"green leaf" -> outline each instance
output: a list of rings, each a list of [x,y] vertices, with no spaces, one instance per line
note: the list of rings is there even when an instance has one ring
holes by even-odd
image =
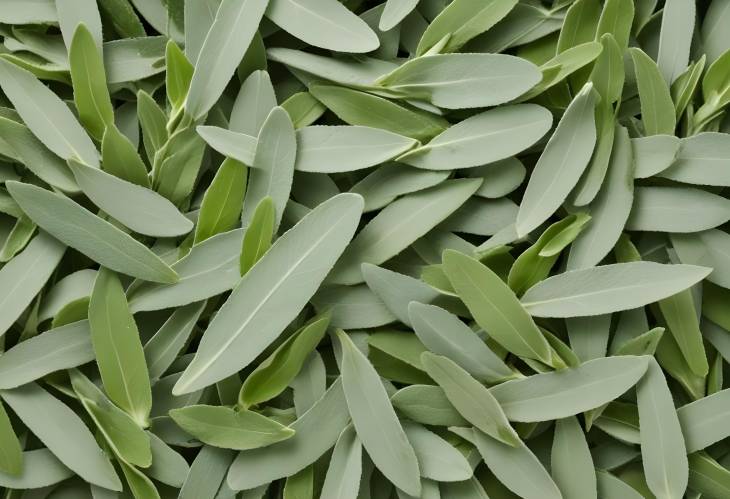
[[[240,450],[254,449],[267,446],[291,437],[296,433],[291,429],[282,425],[273,420],[255,412],[246,410],[236,410],[226,407],[203,405],[193,405],[170,411],[170,415],[177,425],[187,432],[206,444],[218,447]]]
[[[688,471],[687,452],[671,394],[661,369],[655,360],[651,359],[646,373],[637,386],[637,398],[641,430],[641,449],[643,466],[649,488],[658,497],[682,497],[687,487]]]
[[[179,109],[184,103],[189,90],[194,68],[183,52],[173,40],[168,40],[166,47],[166,90],[168,100],[175,110]]]
[[[0,56],[0,86],[30,130],[49,149],[63,159],[75,158],[95,167],[99,166],[98,153],[92,141],[63,101],[44,85],[31,73],[13,64]]]
[[[324,114],[327,108],[309,92],[298,92],[284,101],[281,106],[289,115],[296,130],[310,125]]]
[[[486,434],[510,446],[520,446],[520,440],[516,433],[511,427],[499,404],[489,390],[473,378],[457,364],[445,357],[426,352],[421,355],[421,360],[427,372],[438,384],[454,407],[467,421]]]
[[[710,269],[691,265],[673,265],[650,262],[632,262],[607,265],[592,268],[570,271],[550,277],[529,289],[522,298],[522,304],[531,315],[541,317],[575,317],[599,315],[639,307],[671,296],[690,287],[703,279],[709,274]]]
[[[599,42],[587,42],[568,49],[558,54],[554,57],[540,66],[542,73],[542,80],[528,92],[522,96],[519,100],[524,101],[539,95],[563,81],[571,75],[592,62],[600,55],[603,49]]]
[[[635,385],[647,370],[647,358],[631,356],[600,358],[586,362],[575,368],[535,375],[525,378],[508,381],[489,389],[499,403],[510,421],[530,422],[547,421],[572,416],[603,405],[617,398]]]
[[[374,166],[397,157],[416,146],[418,142],[414,139],[380,129],[358,126],[310,126],[297,131],[297,139],[298,147],[295,167],[298,171],[330,173],[354,171]]]
[[[662,18],[657,59],[657,64],[665,81],[669,86],[680,75],[684,72],[688,65],[695,23],[695,2],[688,0],[667,0],[662,13]]]
[[[16,182],[6,182],[9,192],[27,215],[42,228],[62,242],[74,248],[110,269],[133,276],[156,282],[176,282],[178,277],[176,273],[146,247],[109,223],[94,215],[70,199],[33,185]]]
[[[335,444],[340,434],[348,424],[350,419],[341,380],[337,378],[322,398],[318,400],[312,408],[289,426],[296,433],[291,438],[264,448],[241,452],[234,461],[229,470],[227,479],[229,486],[236,490],[250,489],[269,483],[274,480],[295,474],[314,462]],[[324,420],[328,424],[322,424]]]
[[[168,200],[146,187],[131,183],[98,169],[92,168],[70,159],[68,164],[73,173],[80,188],[99,208],[132,230],[141,234],[159,237],[173,237],[188,233],[193,227],[193,223],[189,220]]]
[[[240,251],[243,232],[240,228],[214,236],[191,248],[190,252],[172,266],[179,275],[179,280],[173,284],[160,284],[148,282],[136,282],[129,290],[130,309],[134,312],[154,310],[180,306],[207,299],[232,289],[240,281],[239,264]]]
[[[597,499],[596,473],[586,438],[578,420],[574,417],[556,420],[555,431],[551,454],[551,473],[562,494],[564,499]]]
[[[717,227],[730,220],[730,202],[725,198],[709,192],[694,188],[669,186],[665,187],[655,186],[642,186],[635,189],[635,199],[630,216],[625,227],[627,230],[676,233],[687,233],[698,232]]]
[[[337,440],[329,464],[322,488],[320,499],[355,499],[358,494],[362,472],[362,444],[352,425],[348,425],[342,432]]]
[[[634,47],[629,50],[633,61],[641,104],[642,121],[646,135],[668,134],[673,136],[676,123],[675,118],[674,104],[671,97],[668,84],[663,78],[657,66],[651,58],[639,48]]]
[[[75,29],[72,41],[69,48],[69,60],[74,93],[74,100],[80,121],[93,137],[100,140],[104,134],[106,126],[114,123],[114,113],[108,90],[106,86],[106,75],[100,51],[91,33],[84,23],[80,23]]]
[[[555,483],[533,452],[523,443],[515,447],[504,444],[491,438],[475,429],[470,430],[460,429],[457,434],[473,442],[490,470],[500,482],[512,492],[526,499],[558,499],[563,497]]]
[[[142,130],[144,146],[150,164],[154,164],[156,153],[162,149],[168,139],[168,132],[166,128],[167,117],[164,112],[147,92],[140,90],[137,94],[137,109],[138,119]],[[139,167],[135,167],[135,178],[141,170]],[[127,149],[125,150],[129,151],[128,146],[123,146],[120,144],[115,147]],[[134,156],[130,151],[125,153],[131,157]],[[147,182],[140,185],[147,185],[148,181]]]
[[[270,196],[266,196],[259,203],[255,210],[249,227],[244,235],[241,252],[240,263],[240,271],[241,275],[245,275],[261,258],[270,248],[273,235],[275,228],[275,208],[273,200]]]
[[[10,420],[0,400],[0,450],[0,473],[16,476],[21,475],[27,463],[24,463],[22,448],[13,428]]]
[[[560,31],[556,48],[557,53],[565,52],[564,51],[580,44],[593,41],[596,37],[596,31],[601,11],[600,3],[596,0],[578,0],[572,4],[567,11],[563,22],[563,26]]]
[[[262,199],[269,196],[274,200],[275,210],[274,233],[278,229],[286,204],[290,194],[296,160],[303,154],[302,147],[297,141],[292,123],[287,113],[280,107],[276,107],[271,112],[263,124],[259,137],[259,141],[253,161],[241,215],[242,226],[247,227],[250,223],[256,208]]]
[[[494,383],[510,378],[514,375],[512,371],[472,330],[454,315],[436,306],[415,302],[411,302],[408,307],[409,316],[415,332],[418,337],[430,351],[450,359],[479,381],[486,383]]]
[[[124,291],[118,277],[109,270],[102,268],[97,275],[89,304],[89,323],[91,331],[91,337],[96,359],[105,389],[111,400],[123,409],[142,427],[146,427],[152,404],[149,376],[142,346],[134,319],[129,310]]]
[[[202,118],[217,101],[251,42],[266,9],[269,0],[223,0],[218,8],[215,19],[204,41],[197,59],[188,94],[185,103],[185,111],[195,120]]]
[[[227,157],[221,164],[206,191],[202,201],[195,231],[194,244],[198,244],[215,235],[232,229],[238,222],[247,184],[247,167],[243,164]]]
[[[414,384],[401,389],[391,397],[391,402],[398,412],[412,420],[423,424],[437,426],[462,426],[468,424],[451,403],[440,386]]]
[[[212,126],[198,126],[196,130],[201,137],[214,149],[225,156],[236,160],[244,164],[251,165],[254,160],[255,152],[257,148],[257,138],[241,133],[235,132]]]
[[[279,238],[259,262],[247,273],[210,324],[204,335],[194,359],[178,381],[174,390],[176,394],[189,393],[224,378],[246,366],[272,342],[301,310],[314,293],[354,233],[362,211],[363,200],[357,195],[341,194],[320,205],[307,215],[292,229]],[[261,289],[269,289],[265,295],[257,292]],[[241,345],[246,354],[241,356]]]
[[[37,489],[54,485],[73,476],[75,473],[68,468],[46,448],[43,448],[24,452],[22,457],[24,465],[22,472],[18,475],[9,474],[0,471],[0,486],[16,489]],[[121,490],[121,482],[119,486]]]
[[[611,34],[615,39],[622,54],[628,46],[635,14],[635,6],[633,1],[629,0],[607,0],[604,4],[599,21],[597,29],[596,38],[600,38],[605,34]]]
[[[532,104],[520,104],[489,110],[466,119],[450,127],[423,146],[416,148],[396,159],[399,161],[420,168],[435,170],[449,170],[457,168],[468,168],[502,160],[519,153],[536,143],[551,128],[552,116],[545,108]]]
[[[621,96],[624,84],[625,77],[625,73],[623,61],[623,52],[616,39],[611,33],[605,33],[600,39],[603,49],[601,53],[597,58],[591,72],[590,79],[593,83],[596,90],[601,97],[610,103],[617,101]],[[609,0],[606,5],[611,4]]]
[[[30,304],[35,297],[39,293],[58,265],[66,249],[65,246],[44,232],[39,232],[20,254],[12,259],[0,269],[0,318],[0,337],[2,337]]]
[[[254,136],[258,136],[265,121],[269,114],[278,105],[274,89],[267,71],[258,70],[251,73],[242,84],[232,108],[229,124],[229,130]]]
[[[472,258],[452,250],[447,250],[444,254],[444,271],[459,296],[469,309],[478,325],[502,346],[514,354],[537,360],[551,365],[551,356],[548,344],[539,329],[508,286],[489,268]]]
[[[595,100],[592,83],[585,86],[568,107],[535,166],[521,203],[516,223],[517,235],[525,236],[549,218],[562,203],[579,180],[591,157],[596,141],[596,133],[594,116]]]
[[[443,182],[437,186],[401,197],[386,207],[362,229],[347,248],[328,277],[328,283],[337,284],[356,284],[363,281],[361,265],[365,263],[380,264],[395,256],[419,238],[424,235],[449,216],[475,192],[481,183],[480,179],[456,179]]]
[[[540,74],[537,67],[526,60],[504,54],[439,54],[412,59],[378,80],[378,85],[385,88],[390,95],[427,101],[436,106],[447,109],[460,109],[493,106],[509,102],[528,91],[540,81]]]
[[[341,364],[343,388],[352,420],[358,436],[376,467],[393,483],[400,489],[412,495],[420,494],[419,466],[413,449],[408,440],[404,431],[399,422],[377,373],[365,356],[357,348],[350,338],[341,329],[336,332],[342,349],[342,359]]]
[[[491,28],[506,16],[515,6],[517,2],[513,0],[491,0],[487,2],[474,3],[468,0],[457,0],[448,4],[430,24],[419,41],[416,55],[421,56],[446,36],[450,36],[441,51],[442,53],[458,51],[465,43]]]
[[[730,471],[712,458],[711,456],[705,453],[697,453],[688,456],[689,466],[689,487],[694,491],[708,497],[722,497],[730,492]]]
[[[50,330],[21,342],[8,350],[0,357],[0,389],[6,389],[15,388],[40,378],[53,372],[82,365],[94,360],[94,353],[91,342],[88,321],[79,321],[74,323]]]
[[[93,436],[81,420],[71,409],[35,383],[30,383],[18,388],[0,391],[0,396],[3,400],[43,444],[67,467],[88,482],[110,490],[121,491],[122,485],[111,463],[95,441]],[[26,460],[25,466],[30,467],[33,463]]]
[[[316,317],[296,332],[283,343],[270,355],[246,378],[239,395],[239,403],[242,407],[247,408],[267,401],[282,393],[299,372],[310,353],[314,350],[323,337],[329,324],[330,318],[326,315],[321,317]]]
[[[149,437],[130,416],[113,404],[109,400],[103,392],[79,371],[74,369],[70,371],[71,384],[77,397],[107,441],[116,456],[131,464],[142,467],[149,467],[152,462],[152,456]]]
[[[418,4],[418,0],[387,0],[379,21],[379,25],[378,26],[381,31],[388,31],[395,27],[399,24],[415,9]]]
[[[285,31],[310,45],[335,51],[359,53],[369,52],[378,48],[379,41],[376,35],[364,21],[355,15],[339,2],[334,0],[271,0],[265,15],[278,26]]]

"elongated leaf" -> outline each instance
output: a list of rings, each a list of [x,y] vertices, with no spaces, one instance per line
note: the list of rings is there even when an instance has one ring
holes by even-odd
[[[54,485],[73,476],[75,473],[68,468],[46,448],[24,452],[22,457],[24,465],[21,473],[17,475],[0,472],[0,486],[16,489],[37,489]]]
[[[260,201],[251,218],[251,223],[244,235],[241,252],[240,265],[240,271],[241,275],[245,275],[266,252],[270,248],[273,235],[275,228],[276,218],[274,202],[270,196],[267,196]]]
[[[261,260],[244,277],[210,324],[204,335],[194,359],[176,385],[175,393],[188,393],[217,381],[245,367],[279,335],[283,329],[299,312],[316,290],[353,235],[362,210],[363,202],[359,195],[341,194],[322,204],[306,216],[292,229],[279,238]],[[246,355],[241,356],[240,345],[245,345]],[[268,289],[266,294],[258,294],[259,289]],[[251,296],[257,296],[257,300],[251,300]]]
[[[100,50],[92,34],[84,23],[80,23],[75,29],[69,49],[69,60],[74,93],[74,100],[80,121],[94,138],[101,139],[107,125],[114,122],[113,108],[106,85],[106,76],[103,61]]]
[[[223,0],[202,46],[195,67],[185,105],[185,110],[196,120],[204,116],[217,101],[249,46],[254,36],[268,4],[268,0]]]
[[[253,161],[247,190],[242,209],[241,219],[244,227],[248,226],[259,202],[269,195],[274,202],[275,208],[275,217],[274,232],[276,232],[282,217],[290,193],[295,165],[295,158],[299,157],[297,142],[293,126],[287,113],[282,108],[278,107],[273,109],[263,124],[259,137],[259,141]]]
[[[147,426],[147,421],[152,405],[149,377],[142,346],[134,319],[129,310],[124,291],[118,277],[109,270],[102,268],[97,275],[89,304],[89,321],[92,342],[97,362],[105,389],[111,400],[123,409],[143,427]]]
[[[511,101],[526,92],[540,81],[540,74],[537,68],[528,61],[507,55],[497,54],[441,54],[412,59],[384,77],[377,83],[396,95],[428,101],[436,106],[447,109],[460,109],[493,106]]]
[[[233,490],[251,489],[280,478],[293,475],[312,463],[333,446],[349,421],[349,415],[341,379],[338,378],[329,388],[325,394],[310,410],[306,412],[289,427],[296,432],[291,438],[264,448],[241,452],[234,461],[228,473],[227,482]],[[321,424],[326,418],[327,424]]]
[[[0,269],[0,311],[2,311],[0,322],[0,336],[4,335],[44,286],[60,261],[65,251],[66,247],[44,232],[40,232],[23,251]]]
[[[372,211],[385,207],[399,196],[431,187],[440,183],[449,176],[449,171],[430,171],[407,167],[399,164],[388,164],[378,168],[352,187],[349,192],[360,194],[365,200],[365,212]]]
[[[256,137],[211,126],[199,126],[196,130],[201,137],[214,149],[224,155],[237,160],[242,163],[250,165],[253,163],[257,145],[257,141]]]
[[[353,426],[348,426],[340,435],[335,446],[323,484],[320,499],[356,499],[359,491],[362,471],[362,444],[355,431]]]
[[[419,338],[430,351],[449,358],[481,382],[498,382],[513,376],[511,369],[467,326],[455,316],[437,306],[411,302],[408,307],[409,316],[414,329]]]
[[[181,278],[173,284],[161,284],[145,282],[137,282],[128,291],[130,309],[135,313],[141,311],[157,310],[185,305],[206,299],[232,289],[240,281],[239,262],[241,243],[244,231],[238,229],[214,236],[193,247],[190,252],[172,266]]]
[[[182,235],[190,231],[193,227],[193,223],[182,215],[172,203],[150,189],[120,179],[101,170],[89,167],[73,160],[69,160],[69,165],[81,189],[93,202],[107,213],[131,229],[141,234],[160,237],[170,237]]]
[[[109,401],[102,391],[78,370],[72,370],[70,374],[71,384],[76,395],[116,455],[131,464],[143,467],[149,467],[152,462],[152,456],[149,437],[131,417]]]
[[[247,167],[240,162],[230,159],[226,159],[221,164],[205,194],[201,206],[196,228],[194,243],[199,243],[217,234],[232,229],[238,220],[247,184]]]
[[[677,154],[680,148],[680,140],[676,137],[669,135],[653,135],[651,136],[632,139],[632,143],[635,165],[635,178],[646,178],[657,174],[669,168],[674,162]]]
[[[363,263],[381,264],[396,255],[440,223],[466,201],[477,189],[482,181],[478,179],[459,179],[444,182],[434,187],[402,197],[385,208],[362,229],[345,251],[328,278],[328,282],[336,284],[355,284],[363,281],[361,267]]]
[[[688,465],[685,444],[670,392],[660,366],[652,359],[649,363],[647,372],[637,386],[637,398],[641,428],[641,444],[642,460],[648,486],[657,497],[682,497],[686,489],[688,478]]]
[[[682,187],[672,187],[646,186],[636,188],[634,205],[626,226],[626,230],[657,231],[675,233],[685,233],[698,232],[714,228],[730,220],[730,202],[725,198],[699,189]]]
[[[350,414],[358,436],[376,466],[387,478],[401,489],[412,495],[418,495],[420,491],[419,468],[416,456],[399,422],[377,373],[365,356],[360,352],[350,338],[343,331],[338,330],[337,334],[341,344],[343,354],[342,363],[342,382]]]
[[[513,0],[497,0],[475,3],[468,0],[459,0],[449,3],[443,11],[434,19],[423,34],[418,44],[417,55],[422,55],[446,36],[450,36],[441,52],[455,52],[471,39],[488,30],[509,13],[515,6],[517,2]]]
[[[327,315],[312,321],[295,333],[266,359],[248,376],[241,389],[239,400],[244,407],[249,407],[271,399],[283,391],[299,372],[308,356],[325,334],[330,319]]]
[[[110,125],[106,129],[102,141],[102,156],[103,170],[119,178],[144,187],[150,187],[150,182],[148,176],[146,167],[136,150],[136,148],[128,138],[122,134],[116,126]]]
[[[382,163],[403,154],[417,144],[417,140],[374,128],[355,126],[310,126],[297,131],[297,138],[298,148],[295,168],[300,171],[329,173],[338,172],[344,172],[366,168]]]
[[[468,168],[505,159],[526,149],[535,143],[549,130],[552,123],[552,116],[545,108],[532,104],[511,105],[483,112],[460,122],[438,135],[426,145],[419,147],[400,157],[398,161],[420,168],[435,170],[450,170],[456,168]]]
[[[659,176],[677,181],[691,184],[724,186],[730,184],[730,177],[721,166],[730,158],[730,142],[726,134],[706,132],[682,140],[674,163],[668,168],[660,172]]]
[[[550,364],[551,356],[548,344],[542,334],[509,287],[490,269],[472,258],[452,250],[447,250],[444,254],[444,271],[459,296],[469,309],[477,323],[501,345],[513,353]]]
[[[526,292],[521,301],[524,306],[531,315],[542,317],[576,317],[597,315],[639,307],[668,297],[692,286],[708,275],[711,269],[690,265],[669,265],[650,262],[628,262],[566,272],[553,276],[535,285]]]
[[[0,389],[8,389],[17,387],[38,379],[55,371],[73,368],[94,360],[94,353],[91,342],[89,326],[87,321],[80,321],[48,331],[19,343],[0,356]]]
[[[668,85],[653,60],[639,48],[631,48],[630,52],[634,65],[641,103],[642,119],[646,135],[666,134],[673,135],[675,126],[675,112]]]
[[[178,109],[184,104],[190,85],[194,68],[183,52],[173,40],[168,40],[166,48],[166,91],[168,100],[174,109]]]
[[[234,457],[234,451],[208,446],[203,446],[190,467],[189,472],[181,489],[179,495],[180,499],[214,499],[222,483],[225,483],[225,476]]]
[[[509,420],[527,422],[544,421],[568,417],[600,406],[615,399],[637,383],[647,370],[647,359],[643,357],[628,356],[595,359],[584,363],[577,367],[543,374],[537,374],[527,378],[509,381],[489,389],[501,406]]]
[[[594,499],[598,497],[597,492],[596,473],[593,465],[593,461],[583,431],[578,420],[574,417],[556,420],[554,437],[551,455],[551,473],[562,494],[564,499]]]
[[[690,0],[669,0],[665,4],[662,14],[662,19],[657,60],[657,64],[665,81],[670,85],[674,82],[677,77],[684,72],[688,65],[691,45],[695,22],[695,3]]]
[[[408,421],[403,427],[409,440],[415,451],[419,464],[421,475],[426,478],[441,482],[457,482],[471,478],[473,471],[467,459],[455,448],[444,439],[420,425]],[[426,487],[423,487],[425,493]]]
[[[3,58],[0,58],[0,86],[30,130],[49,149],[63,159],[76,158],[91,166],[99,167],[98,153],[93,143],[66,105],[56,95],[29,72],[15,65]]]
[[[728,437],[728,426],[724,423],[730,415],[730,390],[723,390],[714,394],[678,408],[677,413],[685,443],[687,452],[691,453],[696,452]]]
[[[591,221],[577,237],[572,244],[568,261],[568,269],[587,268],[598,264],[611,250],[618,240],[630,214],[633,200],[633,179],[634,177],[631,144],[626,128],[621,127],[616,130],[607,176],[603,187],[589,207]]]
[[[255,412],[244,410],[236,410],[226,407],[199,405],[194,405],[170,411],[170,415],[175,422],[187,432],[208,445],[239,450],[253,449],[267,446],[291,437],[295,432],[271,419]]]
[[[23,472],[24,466],[23,454],[20,442],[14,431],[10,420],[1,402],[0,403],[0,473],[17,476]]]
[[[78,416],[68,407],[35,383],[30,383],[18,388],[0,391],[0,396],[23,422],[63,464],[84,479],[89,482],[111,490],[122,491],[122,485],[112,465],[97,444],[93,436]]]
[[[371,51],[379,47],[379,41],[377,37],[367,24],[356,16],[340,3],[334,0],[272,0],[266,12],[267,17],[285,31],[305,42],[314,46],[341,52],[363,53]]]
[[[519,438],[508,422],[506,416],[489,390],[474,379],[469,374],[448,358],[426,352],[422,354],[421,359],[427,372],[441,387],[449,400],[456,409],[464,418],[481,431],[502,442],[512,446],[518,446],[520,442]]]
[[[595,98],[592,85],[588,83],[570,104],[545,148],[533,171],[522,201],[517,218],[516,227],[518,235],[524,236],[539,226],[558,208],[578,181],[592,155],[596,139],[594,114]]]
[[[554,499],[563,498],[557,486],[536,456],[524,443],[514,447],[501,443],[474,429],[475,430],[459,430],[458,434],[474,443],[486,464],[499,481],[512,492],[526,499]]]

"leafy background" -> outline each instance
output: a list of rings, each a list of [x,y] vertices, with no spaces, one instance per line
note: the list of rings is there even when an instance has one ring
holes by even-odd
[[[730,358],[730,202],[723,188],[730,185],[730,4],[725,0],[386,0],[0,0],[0,492],[3,498],[362,499],[535,499],[730,498],[730,392],[724,388],[725,360]]]

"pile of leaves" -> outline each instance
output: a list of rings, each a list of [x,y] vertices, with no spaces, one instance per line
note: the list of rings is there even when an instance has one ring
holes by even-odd
[[[730,389],[723,389],[730,349],[730,177],[730,9],[724,0],[386,0],[0,0],[0,496],[4,499],[120,498],[241,499],[667,499],[730,498]]]

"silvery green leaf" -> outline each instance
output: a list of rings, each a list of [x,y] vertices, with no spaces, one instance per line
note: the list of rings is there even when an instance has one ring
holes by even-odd
[[[712,0],[709,5],[703,21],[701,24],[701,37],[703,44],[703,50],[707,54],[709,64],[718,59],[726,50],[730,49],[730,39],[722,28],[725,22],[730,21],[730,11],[722,0]]]
[[[679,233],[687,233],[698,232],[717,227],[730,220],[730,201],[723,197],[700,189],[687,187],[677,187],[644,186],[635,188],[635,199],[631,214],[626,225],[626,230],[639,231]]]
[[[313,46],[343,52],[363,53],[371,51],[379,47],[379,41],[377,37],[367,24],[351,12],[339,2],[334,0],[272,0],[266,12],[266,16],[282,29],[297,38]]]
[[[730,184],[730,177],[722,167],[730,158],[730,136],[724,133],[704,132],[681,140],[678,153],[672,165],[657,174],[661,176],[679,182],[701,185],[725,186]]]
[[[205,115],[219,98],[252,40],[269,2],[265,0],[223,0],[218,8],[215,19],[203,43],[196,64],[185,105],[185,110],[196,120]]]
[[[648,486],[657,497],[682,497],[687,487],[688,473],[687,452],[679,421],[675,409],[671,394],[659,364],[652,358],[648,365],[648,370],[637,386],[637,398],[641,431],[641,444],[642,460]]]
[[[503,54],[437,54],[410,60],[392,72],[378,80],[378,84],[394,95],[426,101],[438,107],[449,109],[458,109],[494,106],[509,102],[523,94],[539,82],[541,77],[538,68],[526,60]]]
[[[365,212],[371,211],[383,208],[394,201],[399,196],[431,187],[440,183],[448,178],[450,171],[429,171],[415,168],[411,168],[397,164],[386,164],[376,169],[353,186],[349,191],[363,196],[365,203]]]
[[[92,347],[88,322],[84,320],[53,329],[19,343],[0,356],[0,389],[8,389],[17,387],[38,379],[55,371],[76,367],[94,360],[94,353]]]
[[[647,178],[658,174],[670,167],[674,162],[677,154],[680,149],[680,139],[671,135],[651,135],[651,136],[635,138],[631,139],[635,166],[635,172],[634,174],[636,178]]]
[[[505,382],[490,389],[492,394],[500,404],[508,419],[512,421],[530,422],[545,421],[568,417],[598,407],[615,399],[634,386],[647,370],[648,361],[646,357],[622,356],[601,358],[585,362],[577,367],[532,376]]]
[[[165,57],[165,49],[168,38],[164,36],[150,36],[137,38],[128,38],[104,42],[104,64],[107,75],[107,84],[130,82],[156,75],[164,71],[166,67],[158,62]]]
[[[337,378],[321,399],[290,426],[295,432],[293,437],[270,446],[239,453],[230,468],[227,479],[228,485],[234,490],[250,489],[296,473],[312,463],[333,446],[349,421],[349,415],[341,379]],[[325,419],[328,424],[321,424]]]
[[[30,2],[26,0],[2,0],[3,10],[0,16],[0,22],[10,24],[30,24],[53,23],[58,21],[56,9],[53,0],[37,0]]]
[[[258,144],[249,175],[248,184],[241,214],[242,226],[247,227],[250,223],[257,205],[266,197],[271,197],[274,203],[274,232],[276,232],[290,194],[295,165],[295,160],[301,153],[298,149],[294,128],[288,115],[281,107],[276,107],[270,113],[262,125],[258,140]]]
[[[348,425],[341,433],[335,446],[323,484],[320,499],[357,499],[362,472],[362,445],[352,425]]]
[[[276,97],[269,75],[266,71],[257,70],[252,73],[243,83],[234,102],[229,123],[229,130],[257,137],[267,117],[277,104]]]
[[[0,486],[18,490],[29,489],[39,489],[52,486],[75,475],[74,472],[68,468],[52,453],[45,448],[23,452],[23,458],[24,466],[21,474],[15,475],[3,472],[0,472]]]
[[[413,447],[418,460],[421,476],[439,482],[455,482],[467,480],[472,476],[473,471],[467,459],[454,447],[444,439],[419,424],[407,422],[402,425],[409,441]]]
[[[706,448],[715,443],[725,439],[728,435],[728,430],[726,424],[717,424],[721,421],[725,421],[730,413],[730,391],[723,390],[678,408],[677,412],[687,452],[693,453]]]
[[[0,86],[11,101],[27,126],[44,145],[63,159],[75,158],[95,167],[99,167],[99,154],[90,138],[65,103],[31,73],[0,57]]]
[[[516,227],[518,235],[525,236],[549,218],[562,203],[579,180],[591,157],[595,145],[596,137],[594,113],[595,103],[595,95],[591,84],[587,84],[569,105],[540,157],[530,177],[517,218]]]
[[[398,161],[420,168],[435,170],[449,170],[457,168],[468,168],[505,159],[518,153],[533,145],[549,130],[552,123],[552,116],[545,108],[532,104],[519,104],[486,111],[466,119],[452,126],[425,145],[417,148],[400,157]]]
[[[321,289],[312,297],[311,302],[318,311],[330,311],[332,315],[331,326],[346,329],[364,329],[382,326],[393,322],[397,319],[378,296],[367,285],[361,284],[354,286],[328,286]]]
[[[677,77],[685,71],[689,62],[690,50],[695,23],[695,3],[691,0],[668,0],[665,4],[662,14],[662,19],[657,60],[657,64],[667,84],[673,83]]]
[[[596,473],[594,467],[593,462],[583,430],[575,416],[557,420],[555,424],[555,431],[551,455],[551,474],[562,493],[564,499],[597,499]]]
[[[649,262],[628,262],[601,266],[587,269],[570,271],[553,276],[535,285],[524,294],[521,300],[523,305],[531,315],[542,317],[575,317],[599,315],[639,307],[671,296],[690,287],[703,279],[710,273],[712,269],[691,265],[674,265]]]
[[[257,138],[252,136],[212,126],[198,126],[196,130],[201,137],[214,149],[224,155],[237,160],[247,165],[251,165],[254,159],[257,143]]]
[[[66,247],[54,238],[43,232],[39,232],[21,253],[17,255],[0,269],[0,309],[2,313],[0,321],[0,336],[4,335],[44,286],[65,253]]]
[[[205,332],[193,361],[178,382],[174,391],[178,394],[191,392],[220,380],[246,366],[273,341],[299,312],[319,286],[352,237],[362,212],[363,202],[359,195],[341,194],[320,205],[301,220],[296,226],[280,237],[256,265],[244,276]],[[251,290],[269,289],[265,295],[253,292],[257,299],[251,300]],[[233,345],[244,345],[247,355],[243,356]]]
[[[17,182],[7,182],[6,186],[13,197],[27,215],[42,228],[62,242],[80,251],[99,263],[113,270],[143,279],[158,282],[176,282],[178,278],[177,274],[145,246],[108,222],[98,217],[70,199],[64,196],[33,185]]]
[[[342,359],[341,364],[343,388],[354,427],[365,449],[377,468],[400,489],[412,495],[418,495],[421,487],[419,477],[419,464],[413,449],[407,438],[405,433],[399,422],[378,374],[368,360],[343,331],[338,329],[337,334],[342,350]]]
[[[0,396],[23,422],[64,465],[89,482],[111,490],[122,491],[122,485],[111,463],[97,444],[92,434],[77,415],[67,406],[35,383],[30,383],[18,388],[0,391]]]
[[[401,155],[418,144],[417,140],[380,129],[360,126],[308,126],[297,131],[297,154],[295,167],[298,171],[331,173],[358,170],[377,165]]]
[[[404,196],[387,206],[361,230],[344,252],[327,279],[328,284],[356,284],[363,281],[361,267],[362,263],[381,264],[396,255],[441,222],[467,200],[477,189],[481,183],[481,179],[457,179],[443,182],[437,186]]]

